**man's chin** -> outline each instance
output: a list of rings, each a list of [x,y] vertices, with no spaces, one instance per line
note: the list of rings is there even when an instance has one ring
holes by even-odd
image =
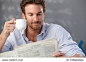
[[[32,27],[32,29],[36,30],[40,30],[42,28],[38,27]]]

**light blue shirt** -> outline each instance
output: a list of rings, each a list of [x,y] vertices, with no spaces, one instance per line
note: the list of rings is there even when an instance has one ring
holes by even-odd
[[[73,41],[71,36],[64,28],[59,25],[53,24],[43,23],[42,29],[41,32],[37,37],[37,41],[38,41],[51,38],[56,37],[57,37],[58,46],[59,50],[60,51],[66,54],[67,58],[68,57],[72,56],[76,54],[80,54],[84,56],[85,56],[81,49],[78,47],[77,43]],[[21,31],[20,31],[15,28],[14,30],[7,39],[5,44],[2,50],[2,52],[11,51],[9,50],[14,50],[16,46],[19,46],[25,44],[30,43],[33,41],[28,41],[30,40],[26,37],[25,30]]]

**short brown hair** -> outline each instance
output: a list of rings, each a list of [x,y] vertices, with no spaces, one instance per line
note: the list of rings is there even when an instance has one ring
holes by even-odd
[[[28,4],[38,4],[42,6],[43,8],[43,12],[45,12],[45,0],[22,0],[20,4],[21,9],[24,14],[25,14],[25,6]]]

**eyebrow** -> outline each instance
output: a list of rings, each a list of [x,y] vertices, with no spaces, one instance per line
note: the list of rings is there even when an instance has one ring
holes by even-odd
[[[41,11],[37,13],[42,13],[42,11]]]
[[[42,13],[42,11],[41,11],[36,14]],[[27,14],[31,14],[33,13],[29,13]]]

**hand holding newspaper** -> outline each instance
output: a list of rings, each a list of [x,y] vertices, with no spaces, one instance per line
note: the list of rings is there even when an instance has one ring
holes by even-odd
[[[27,44],[16,47],[15,50],[6,52],[0,54],[0,57],[52,57],[52,54],[58,51],[57,38],[52,38],[50,39],[43,40],[36,42]]]

